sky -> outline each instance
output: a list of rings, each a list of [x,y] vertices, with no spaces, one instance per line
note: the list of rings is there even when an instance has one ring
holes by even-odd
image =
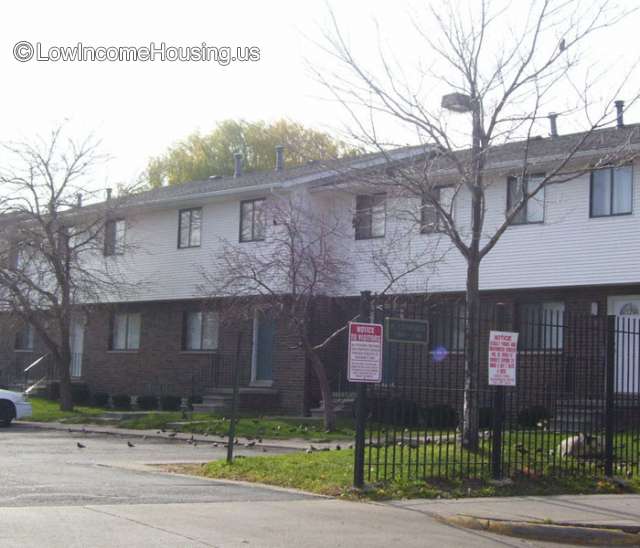
[[[330,24],[328,5],[324,0],[217,1],[114,1],[108,2],[23,0],[3,3],[0,9],[0,72],[3,84],[0,105],[0,142],[30,140],[65,121],[70,135],[80,137],[91,132],[102,140],[102,150],[112,157],[96,176],[96,185],[111,186],[136,180],[151,157],[159,155],[174,143],[194,131],[208,132],[222,119],[268,120],[285,118],[340,135],[350,121],[345,108],[333,99],[313,74],[313,68],[330,75],[334,67],[332,59],[322,50],[323,34]],[[412,25],[418,19],[428,34],[432,23],[424,11],[422,2],[403,1],[354,0],[331,4],[346,38],[365,66],[377,67],[379,43],[412,75],[411,67],[423,62],[424,45]],[[52,46],[73,46],[81,41],[85,46],[147,46],[151,43],[173,46],[259,47],[259,61],[222,65],[215,62],[108,62],[72,62],[36,61],[19,62],[14,56],[14,46],[21,41],[39,44],[44,57]],[[614,29],[607,29],[589,44],[588,65],[598,62],[615,76],[637,51],[638,16],[635,12]],[[394,143],[412,143],[416,136],[395,124],[381,125]],[[512,6],[511,16],[514,21],[529,4],[522,0]],[[640,113],[636,107],[627,113],[627,120],[640,121]],[[629,83],[632,91],[640,88],[636,74]],[[623,8],[635,7],[636,1],[621,2]],[[559,96],[558,111],[564,108]],[[428,100],[439,101],[438,94]]]

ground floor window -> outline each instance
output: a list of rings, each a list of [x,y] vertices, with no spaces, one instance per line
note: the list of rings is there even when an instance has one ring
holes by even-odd
[[[559,350],[563,348],[563,338],[564,330],[563,326],[565,306],[563,302],[554,301],[521,304],[519,308],[520,338],[520,348],[524,350],[540,351],[545,350]]]
[[[111,339],[110,350],[138,350],[140,346],[141,320],[141,314],[137,313],[116,313],[112,316],[111,325]]]
[[[199,311],[189,311],[184,313],[183,332],[183,342],[182,346],[183,350],[194,351],[205,351],[216,350],[218,347],[219,323],[219,318],[217,312],[209,311],[205,312]]]
[[[16,334],[14,350],[25,350],[30,351],[34,349],[34,332],[33,327],[29,324],[25,324]]]

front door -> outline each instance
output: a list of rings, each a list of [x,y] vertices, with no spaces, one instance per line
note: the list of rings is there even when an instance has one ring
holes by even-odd
[[[71,366],[70,371],[71,377],[82,377],[82,364],[84,340],[85,321],[83,317],[77,316],[79,317],[74,317],[71,323],[70,336],[71,358]]]
[[[617,393],[640,393],[640,296],[635,296],[624,296],[610,297],[608,306],[609,314],[617,315],[616,324],[616,354],[615,387]]]
[[[254,319],[253,349],[252,364],[252,384],[271,384],[273,379],[272,370],[275,333],[275,321],[269,314],[261,311],[256,311]]]

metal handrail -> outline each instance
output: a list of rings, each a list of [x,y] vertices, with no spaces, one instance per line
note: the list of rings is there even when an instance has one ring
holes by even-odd
[[[37,381],[32,385],[26,389],[24,390],[24,394],[28,394],[46,380],[47,377],[45,376],[43,377]]]
[[[28,373],[29,370],[36,366],[50,354],[46,353],[38,358],[23,370],[23,373]]]

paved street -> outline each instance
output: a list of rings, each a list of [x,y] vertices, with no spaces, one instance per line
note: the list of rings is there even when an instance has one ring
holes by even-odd
[[[326,499],[288,491],[165,474],[145,467],[145,463],[178,462],[201,462],[223,456],[223,448],[155,440],[131,439],[135,447],[127,447],[127,439],[114,436],[54,432],[16,426],[0,430],[0,547],[73,547],[224,546],[307,546],[311,547],[348,546],[372,547],[381,546],[534,546],[538,544],[455,528],[441,524],[415,509]],[[244,448],[240,453],[255,454]],[[77,441],[87,447],[79,450]]]

